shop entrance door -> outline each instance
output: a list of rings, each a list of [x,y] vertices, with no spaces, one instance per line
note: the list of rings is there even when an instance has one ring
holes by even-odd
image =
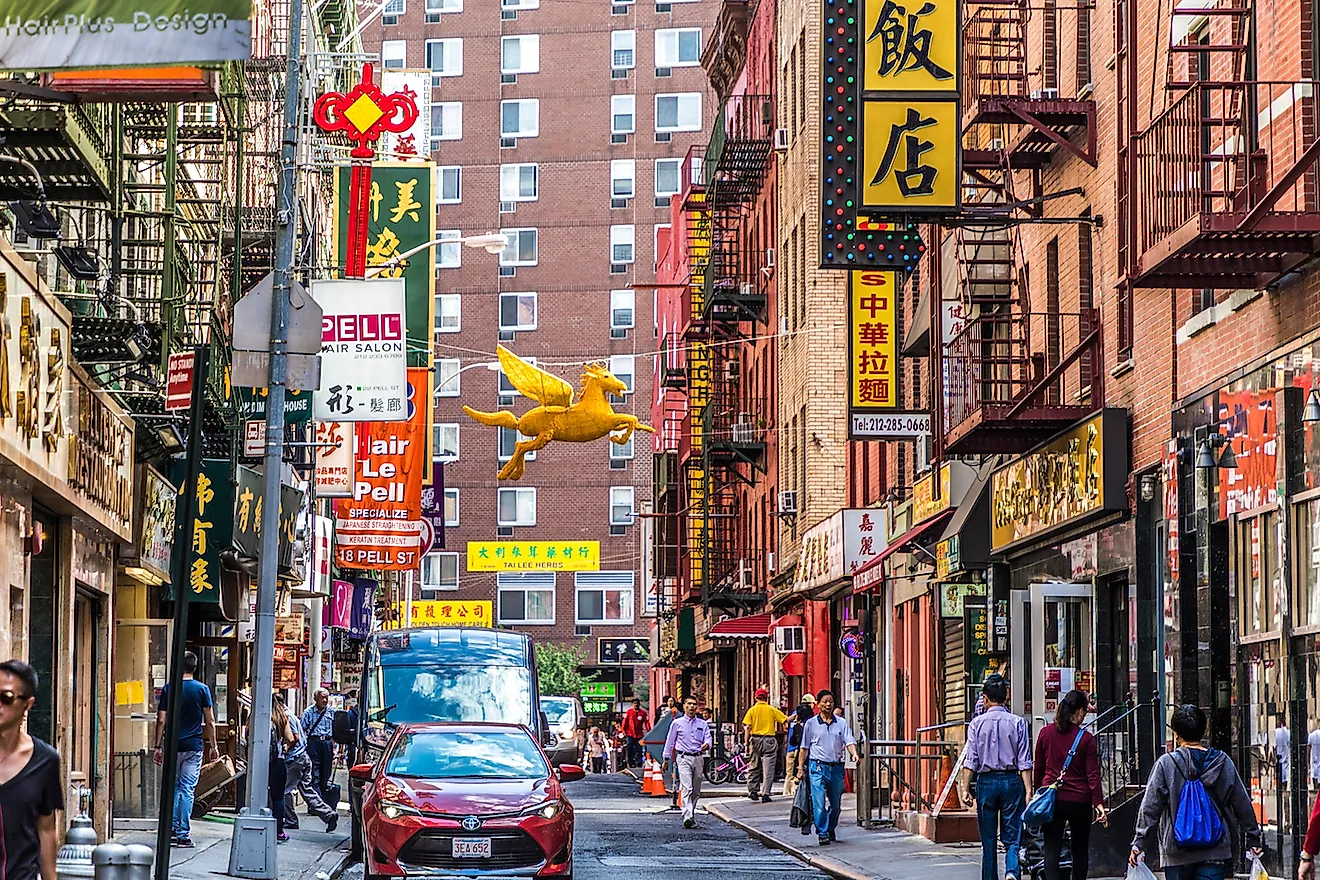
[[[171,640],[172,621],[160,619],[117,619],[113,665],[114,695],[113,813],[115,817],[153,820],[158,817],[159,769],[153,761],[152,753],[158,689],[165,684]]]
[[[1028,718],[1034,733],[1044,724],[1052,723],[1060,696],[1076,688],[1092,694],[1095,688],[1093,589],[1091,584],[1049,582],[1034,584],[1028,589],[1013,591],[1010,614],[1011,637],[1010,704],[1012,711]]]

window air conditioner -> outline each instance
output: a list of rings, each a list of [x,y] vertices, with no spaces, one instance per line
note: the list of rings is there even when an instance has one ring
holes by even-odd
[[[776,653],[783,654],[804,651],[804,628],[799,626],[776,626],[774,630],[774,641]]]
[[[786,152],[789,147],[789,137],[787,128],[775,128],[774,133],[773,142],[774,146],[774,150],[781,152]]]
[[[782,515],[796,515],[798,511],[797,502],[797,491],[780,491],[778,498],[777,514]]]

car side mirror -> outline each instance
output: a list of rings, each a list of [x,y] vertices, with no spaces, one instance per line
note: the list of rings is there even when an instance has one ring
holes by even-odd
[[[349,776],[351,780],[367,782],[371,780],[374,774],[374,765],[369,763],[355,764],[349,771]]]
[[[586,772],[581,766],[573,764],[561,764],[556,771],[560,781],[566,783],[580,780],[585,778]]]
[[[551,746],[555,745],[555,738],[549,722],[547,714],[543,711],[539,711],[540,739],[544,746]]]
[[[347,711],[335,711],[332,720],[332,739],[336,744],[347,745],[355,744],[357,732],[354,728],[352,714]]]

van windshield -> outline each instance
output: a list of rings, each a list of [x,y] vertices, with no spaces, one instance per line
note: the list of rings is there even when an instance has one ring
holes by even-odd
[[[498,722],[531,725],[530,708],[532,701],[530,672],[526,667],[504,666],[378,666],[367,683],[366,721],[389,724],[438,721]]]
[[[574,706],[571,698],[562,698],[542,697],[540,701],[541,710],[546,714],[548,722],[552,725],[574,722]]]

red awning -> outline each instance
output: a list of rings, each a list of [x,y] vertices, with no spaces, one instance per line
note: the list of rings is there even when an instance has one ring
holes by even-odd
[[[709,635],[714,638],[769,638],[770,615],[768,613],[723,620],[713,625],[709,631]]]
[[[899,552],[936,528],[944,526],[953,515],[956,509],[948,509],[922,523],[912,528],[901,536],[891,542],[882,552],[852,573],[854,577],[882,566],[885,560],[895,553]]]

